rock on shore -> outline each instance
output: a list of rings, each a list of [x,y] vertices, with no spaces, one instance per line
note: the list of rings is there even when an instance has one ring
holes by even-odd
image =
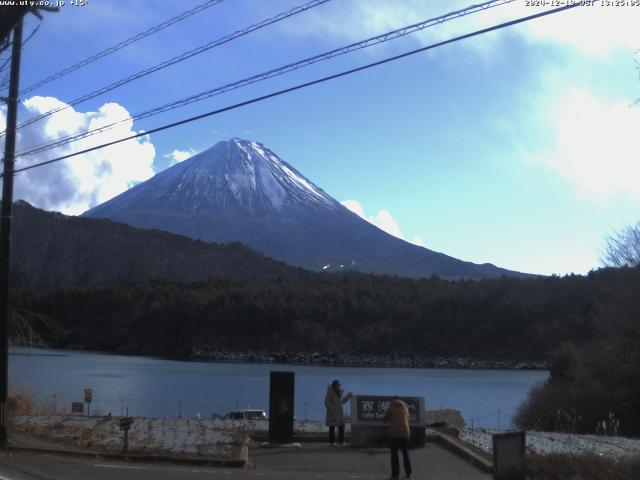
[[[205,346],[193,347],[190,358],[194,360],[200,360],[220,362],[265,363],[293,364],[327,366],[387,367],[410,368],[448,368],[471,369],[524,370],[544,370],[548,368],[545,362],[533,361],[482,359],[463,357],[448,358],[440,357],[427,357],[392,355],[353,355],[335,352],[317,352],[255,351],[237,352],[225,350],[212,349]]]

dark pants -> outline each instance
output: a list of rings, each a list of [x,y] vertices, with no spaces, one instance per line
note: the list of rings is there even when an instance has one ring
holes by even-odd
[[[338,443],[343,445],[344,441],[344,425],[339,425],[338,428]],[[330,426],[329,427],[329,442],[330,444],[334,444],[335,438],[335,430],[336,426],[332,425]]]
[[[398,449],[402,450],[405,475],[410,476],[412,472],[408,449],[408,443],[409,439],[405,438],[390,438],[391,460],[391,469],[392,471],[391,478],[399,478],[399,460]]]

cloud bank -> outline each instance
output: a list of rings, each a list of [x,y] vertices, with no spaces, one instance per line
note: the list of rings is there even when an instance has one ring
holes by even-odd
[[[619,6],[611,7],[599,0],[595,0],[592,6],[581,6],[491,34],[477,37],[472,41],[462,42],[465,47],[477,51],[487,52],[497,46],[499,36],[507,32],[514,32],[530,42],[550,41],[560,46],[570,47],[589,55],[604,57],[616,48],[621,47],[633,50],[638,48],[637,26],[640,21],[640,8]],[[310,11],[299,22],[282,24],[281,28],[296,36],[314,36],[318,38],[333,38],[340,41],[356,41],[449,13],[467,7],[470,2],[437,0],[429,2],[421,0],[409,0],[389,2],[385,0],[354,0]],[[538,13],[552,8],[528,6],[523,0],[510,3],[442,23],[409,36],[413,41],[425,45],[515,19]]]
[[[365,214],[363,206],[357,200],[345,200],[340,203],[351,211],[370,223],[374,225],[389,234],[419,246],[424,246],[424,241],[420,236],[416,235],[410,240],[406,239],[398,223],[389,211],[385,209],[381,210],[374,216],[369,216]]]
[[[155,156],[155,148],[147,135],[136,139],[16,174],[14,198],[24,200],[42,209],[60,211],[67,214],[76,215],[123,192],[132,186],[153,176],[152,166]],[[129,112],[118,103],[106,103],[95,112],[79,112],[72,108],[59,112],[18,131],[17,152],[68,135],[110,124],[129,117]],[[20,168],[138,133],[134,130],[132,120],[118,125],[104,133],[52,150],[31,156],[18,157],[15,168]],[[31,114],[39,114],[58,107],[65,107],[65,103],[53,97],[33,96],[22,103]],[[0,111],[0,122],[3,129],[6,121],[4,113]]]
[[[180,150],[176,149],[169,153],[164,155],[165,158],[169,158],[171,161],[170,166],[174,165],[190,158],[198,153],[195,149],[189,147],[189,150]]]
[[[544,165],[572,184],[581,196],[599,203],[622,194],[640,201],[640,162],[638,157],[637,140],[640,129],[640,108],[630,108],[626,102],[611,103],[598,99],[590,90],[572,90],[562,101],[555,104],[549,115],[555,134],[554,150],[536,157],[536,161]]]

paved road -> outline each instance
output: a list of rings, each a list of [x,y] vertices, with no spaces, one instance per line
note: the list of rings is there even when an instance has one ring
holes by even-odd
[[[278,448],[252,449],[251,456],[254,462],[253,468],[238,469],[228,468],[196,467],[109,461],[73,457],[22,453],[0,454],[0,480],[170,480],[200,480],[214,478],[236,480],[316,480],[320,479],[379,480],[388,478],[390,471],[388,449],[370,449],[333,448],[319,444],[304,444],[302,448],[292,449]],[[436,444],[428,444],[425,448],[411,451],[415,479],[444,480],[488,480],[493,478]]]

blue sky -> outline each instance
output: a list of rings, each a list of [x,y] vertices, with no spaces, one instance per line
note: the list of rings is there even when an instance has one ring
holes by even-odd
[[[426,52],[343,78],[17,176],[16,195],[44,208],[76,215],[173,164],[222,140],[237,136],[263,143],[338,200],[393,234],[461,259],[535,273],[585,273],[598,266],[604,236],[640,219],[640,165],[637,148],[640,108],[630,106],[640,95],[638,68],[640,41],[640,7],[609,7],[596,1],[593,7],[582,7]],[[331,49],[463,7],[475,2],[402,0],[333,0],[324,4],[52,116],[20,131],[18,149],[76,132]],[[285,0],[228,0],[22,97],[19,119],[23,120],[169,58],[303,3]],[[25,23],[25,35],[40,23],[40,29],[24,48],[21,84],[24,88],[61,69],[203,2],[199,1],[91,0],[83,8],[67,5],[41,22],[31,16]],[[22,166],[277,90],[514,18],[542,11],[519,1],[436,26],[413,35],[337,58],[155,117],[130,124],[57,151],[19,159]]]

